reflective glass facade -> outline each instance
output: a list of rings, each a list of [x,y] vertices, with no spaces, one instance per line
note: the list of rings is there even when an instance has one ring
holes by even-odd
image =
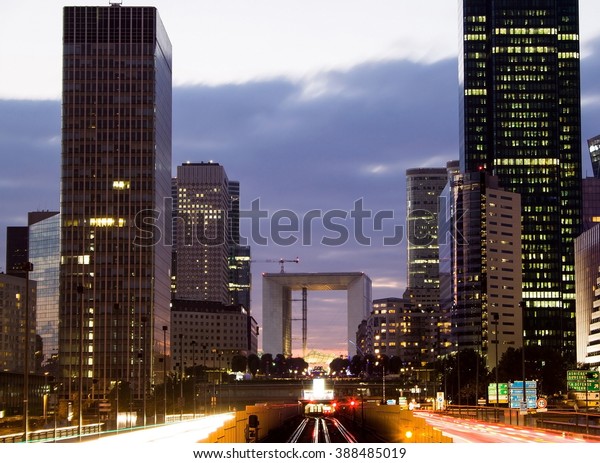
[[[486,170],[499,178],[500,187],[522,194],[523,299],[525,303],[525,337],[528,344],[552,347],[572,357],[575,351],[575,327],[574,240],[581,230],[581,166],[579,36],[578,0],[462,0],[460,79],[461,91],[461,171]]]
[[[600,134],[588,140],[588,147],[592,166],[593,174],[594,178],[600,179]]]
[[[114,5],[105,7],[64,7],[63,56],[61,226],[60,307],[59,347],[61,372],[65,380],[63,394],[72,395],[81,355],[86,391],[91,387],[92,379],[97,379],[96,394],[107,394],[117,381],[129,382],[134,397],[139,399],[153,382],[161,382],[163,377],[158,359],[163,357],[163,326],[168,327],[170,318],[170,220],[165,220],[171,212],[165,209],[171,194],[171,172],[172,68],[171,45],[156,9],[152,7],[128,7]]]
[[[31,279],[35,280],[37,284],[37,312],[36,325],[37,333],[42,339],[43,346],[42,363],[58,354],[59,298],[60,237],[60,216],[58,212],[54,212],[52,216],[29,225],[29,260],[33,265],[33,270],[30,274]]]

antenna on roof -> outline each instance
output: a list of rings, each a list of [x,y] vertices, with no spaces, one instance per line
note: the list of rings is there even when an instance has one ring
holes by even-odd
[[[122,5],[122,1],[111,1],[109,0],[109,4],[112,6],[120,6]]]

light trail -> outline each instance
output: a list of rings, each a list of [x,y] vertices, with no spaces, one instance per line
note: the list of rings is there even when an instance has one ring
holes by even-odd
[[[227,413],[223,414],[202,417],[197,419],[143,429],[116,433],[111,435],[102,435],[99,439],[84,441],[81,445],[95,446],[116,445],[134,445],[142,443],[148,443],[191,444],[196,443],[206,437],[212,432],[218,429],[227,421],[234,418],[234,413]]]
[[[414,415],[425,419],[428,424],[442,431],[443,434],[453,439],[455,443],[574,443],[597,442],[596,440],[588,439],[582,436],[565,433],[560,433],[510,425],[483,422],[469,419],[460,419],[424,411],[417,411]]]

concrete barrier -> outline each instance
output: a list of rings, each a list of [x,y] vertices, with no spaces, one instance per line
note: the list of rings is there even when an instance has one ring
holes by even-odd
[[[423,418],[415,417],[411,411],[403,409],[399,406],[366,404],[362,409],[360,405],[350,415],[346,409],[346,415],[367,429],[375,433],[387,442],[402,443],[453,443],[452,439],[442,434],[441,430],[437,429],[432,426],[427,424]]]
[[[258,405],[247,406],[245,410],[236,412],[234,417],[224,423],[222,427],[209,434],[205,439],[198,442],[202,443],[243,443],[260,440],[267,436],[269,432],[282,426],[288,420],[301,414],[302,410],[300,404],[256,404]],[[259,423],[254,434],[249,427],[249,419],[250,415],[256,415]]]

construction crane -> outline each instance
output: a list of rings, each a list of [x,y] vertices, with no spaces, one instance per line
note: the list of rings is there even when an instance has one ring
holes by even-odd
[[[282,259],[284,258],[278,259],[257,260],[251,260],[251,262],[267,262],[271,263],[276,262],[280,264],[280,273],[285,273],[285,271],[284,266],[286,262],[295,263],[299,263],[299,258],[297,257],[294,259]]]
[[[284,266],[285,262],[295,263],[299,263],[299,258],[297,257],[294,259],[279,259],[278,261],[280,265],[280,273],[285,273]]]

